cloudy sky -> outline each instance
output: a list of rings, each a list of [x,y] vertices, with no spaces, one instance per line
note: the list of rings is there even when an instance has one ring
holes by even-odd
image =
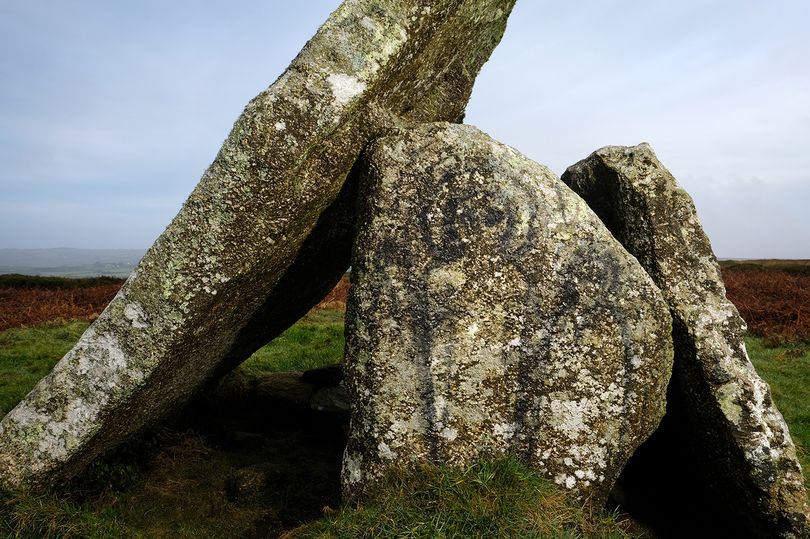
[[[806,0],[646,0],[588,0],[577,2],[519,0],[504,39],[479,78],[465,119],[558,172],[604,145],[649,142],[694,199],[719,257],[810,258],[810,3]],[[337,4],[337,0],[279,1],[201,1],[1,0],[0,5],[0,247],[147,248],[175,214],[211,160],[246,102],[274,80]]]

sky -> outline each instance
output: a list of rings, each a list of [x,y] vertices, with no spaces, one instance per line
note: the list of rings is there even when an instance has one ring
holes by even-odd
[[[465,120],[559,173],[604,145],[633,145],[646,140],[693,198],[718,258],[810,258],[810,3],[806,0],[646,0],[588,0],[573,2],[518,0],[503,40],[478,78]],[[246,103],[275,80],[339,2],[262,0],[201,1],[1,0],[0,5],[0,248],[80,247],[85,248],[147,248],[162,231],[199,180]]]

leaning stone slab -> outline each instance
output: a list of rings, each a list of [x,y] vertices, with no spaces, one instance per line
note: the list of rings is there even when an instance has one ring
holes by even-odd
[[[589,204],[627,250],[637,258],[663,292],[673,317],[675,353],[673,385],[684,405],[689,424],[689,443],[709,465],[702,479],[714,482],[714,499],[725,503],[753,536],[809,537],[808,510],[802,474],[787,426],[773,402],[767,385],[756,373],[748,357],[743,338],[747,327],[727,298],[719,269],[708,239],[701,226],[692,201],[646,143],[634,147],[606,147],[568,169],[561,178]]]
[[[586,204],[548,170],[468,125],[432,124],[380,139],[368,149],[347,316],[346,381],[352,404],[351,427],[343,467],[344,492],[355,496],[390,467],[421,462],[465,466],[480,458],[498,454],[514,454],[578,496],[600,506],[628,458],[658,425],[663,413],[672,360],[671,319],[659,291],[634,258],[621,247]]]
[[[74,475],[90,460],[182,402],[210,380],[232,368],[306,312],[335,284],[348,266],[354,219],[355,191],[350,171],[364,145],[393,126],[416,122],[458,119],[463,113],[475,76],[501,37],[514,0],[347,0],[335,11],[276,82],[248,104],[215,159],[172,223],[153,245],[113,302],[48,376],[0,424],[0,486],[47,485]]]

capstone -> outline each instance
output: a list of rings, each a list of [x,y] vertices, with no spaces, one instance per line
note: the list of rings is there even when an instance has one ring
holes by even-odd
[[[77,474],[90,460],[161,417],[237,365],[303,315],[334,286],[349,265],[356,196],[352,168],[365,144],[394,127],[462,117],[476,75],[501,37],[513,0],[347,0],[333,13],[279,79],[248,104],[214,160],[174,220],[151,247],[114,300],[69,353],[0,424],[0,487],[48,486]]]

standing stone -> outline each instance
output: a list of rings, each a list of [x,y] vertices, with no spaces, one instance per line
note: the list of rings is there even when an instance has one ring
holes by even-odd
[[[427,121],[459,119],[463,112],[477,73],[501,37],[514,0],[347,0],[335,11],[276,82],[248,104],[215,159],[175,219],[153,245],[112,303],[47,377],[0,424],[0,486],[48,485],[74,475],[90,460],[182,402],[210,380],[232,368],[296,320],[331,289],[348,266],[354,219],[355,183],[350,172],[364,145],[394,126]]]
[[[686,410],[673,410],[673,414],[684,412],[689,423],[688,442],[709,463],[703,480],[716,482],[715,503],[729,503],[728,508],[753,536],[810,537],[805,487],[788,427],[772,401],[768,386],[756,373],[748,357],[743,338],[747,327],[732,304],[727,300],[719,268],[709,242],[698,219],[691,197],[681,189],[647,144],[632,147],[606,147],[568,169],[561,179],[588,202],[614,235],[639,261],[662,291],[673,316],[675,355],[673,387]],[[678,449],[672,448],[673,458],[681,458]]]
[[[663,414],[672,358],[669,315],[660,293],[634,258],[628,255],[584,202],[547,169],[468,125],[432,124],[375,141],[366,154],[359,223],[352,264],[352,280],[347,315],[346,381],[352,404],[351,427],[343,467],[345,493],[355,496],[390,467],[423,462],[463,466],[493,454],[514,454],[578,496],[600,506],[631,453],[656,428]]]

